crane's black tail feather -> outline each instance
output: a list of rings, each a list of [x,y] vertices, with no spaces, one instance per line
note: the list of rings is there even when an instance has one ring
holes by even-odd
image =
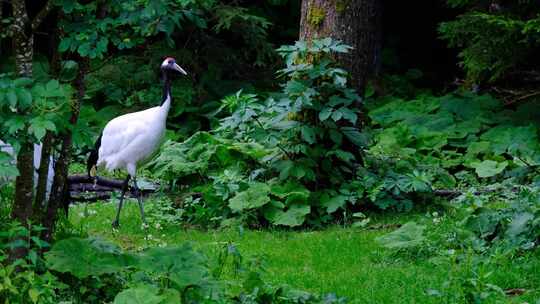
[[[101,133],[100,135],[95,143],[94,147],[91,151],[89,156],[87,160],[87,173],[89,177],[94,177],[95,175],[96,165],[98,160],[99,154],[99,149],[101,145],[102,135]]]

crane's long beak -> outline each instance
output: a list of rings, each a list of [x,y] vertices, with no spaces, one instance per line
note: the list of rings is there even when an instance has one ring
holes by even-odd
[[[179,72],[185,75],[187,75],[187,72],[177,64],[175,62],[174,64],[174,69]]]

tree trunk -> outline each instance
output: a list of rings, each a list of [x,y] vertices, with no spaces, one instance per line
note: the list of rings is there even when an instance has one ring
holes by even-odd
[[[69,128],[62,137],[62,145],[59,160],[56,162],[54,178],[49,201],[47,205],[46,213],[43,221],[43,225],[46,229],[44,230],[43,239],[47,241],[51,241],[59,211],[62,206],[66,211],[69,206],[69,189],[68,170],[72,155],[72,133]],[[85,93],[85,77],[88,71],[89,63],[87,58],[83,58],[79,60],[79,69],[77,77],[73,83],[77,89],[77,96],[72,107],[72,114],[70,120],[70,124],[76,124],[79,116],[80,109]]]
[[[27,225],[28,221],[32,214],[34,169],[33,164],[34,159],[33,148],[33,144],[27,140],[21,141],[21,148],[17,157],[17,167],[19,171],[19,175],[16,179],[15,194],[14,204],[12,210],[12,217],[20,222],[24,225]],[[33,36],[26,9],[25,0],[13,0],[12,3],[14,22],[13,23],[13,48],[15,56],[16,70],[18,76],[32,78],[33,40]]]
[[[40,165],[38,169],[38,177],[36,190],[35,201],[33,209],[34,218],[41,222],[44,212],[43,213],[44,205],[46,200],[47,188],[49,173],[50,158],[52,149],[53,139],[52,133],[48,131],[42,142],[42,147],[40,161]]]
[[[382,6],[380,0],[303,0],[301,9],[300,40],[310,41],[316,38],[330,37],[339,40],[355,48],[347,54],[338,56],[339,63],[350,72],[353,87],[362,95],[368,81],[378,74],[380,63],[380,53],[382,41]]]

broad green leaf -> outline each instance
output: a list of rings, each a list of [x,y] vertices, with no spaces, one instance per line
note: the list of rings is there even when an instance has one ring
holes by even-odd
[[[17,105],[17,96],[14,90],[11,90],[6,93],[6,98],[10,105],[10,106],[15,108]]]
[[[141,256],[137,258],[137,266],[141,269],[152,273],[163,274],[167,274],[168,278],[176,284],[178,288],[182,289],[188,286],[198,286],[205,282],[209,276],[208,269],[206,265],[206,258],[195,250],[187,243],[178,246],[174,247],[167,247],[163,248],[155,247],[143,252]]]
[[[495,231],[501,219],[501,214],[494,210],[486,208],[477,208],[464,222],[464,226],[471,231],[477,234],[480,238],[485,238],[492,235]]]
[[[518,243],[520,235],[529,231],[529,227],[528,226],[531,221],[535,218],[534,214],[527,212],[521,212],[514,215],[511,221],[505,234],[505,236],[510,242],[514,243]]]
[[[328,119],[331,116],[333,109],[329,107],[324,107],[319,113],[319,119],[320,121],[324,121]]]
[[[327,213],[331,214],[332,213],[345,206],[347,201],[347,197],[342,195],[337,195],[333,196],[323,195],[320,202],[322,206],[326,208]]]
[[[37,290],[33,288],[31,288],[28,292],[30,298],[33,304],[34,303],[38,303],[39,298],[40,294],[41,293]]]
[[[274,217],[274,220],[273,224],[278,225],[282,225],[292,227],[298,226],[303,224],[305,220],[305,216],[309,214],[312,208],[308,205],[294,205],[289,207],[287,211],[283,212],[282,210],[278,211]]]
[[[161,304],[176,304],[181,303],[181,296],[180,292],[174,289],[167,289],[163,291],[162,295],[163,299],[160,303]]]
[[[272,195],[276,196],[287,203],[288,206],[294,203],[307,203],[311,192],[298,182],[289,181],[283,184],[278,184],[272,185],[270,192]]]
[[[482,153],[486,153],[490,151],[490,142],[484,141],[480,141],[478,142],[474,142],[469,145],[467,149],[467,153],[469,153],[473,155],[476,155]]]
[[[337,122],[339,120],[343,117],[343,111],[342,113],[341,109],[337,109],[339,110],[336,110],[332,113],[331,118],[335,121]]]
[[[301,133],[302,137],[306,142],[310,144],[314,144],[316,140],[315,129],[311,127],[305,125],[301,127]]]
[[[25,125],[26,119],[25,117],[17,115],[18,116],[13,116],[8,119],[4,124],[4,125],[8,127],[8,131],[10,134],[14,134],[18,131],[23,129]]]
[[[380,243],[383,247],[394,249],[403,249],[416,247],[422,244],[425,239],[424,233],[423,233],[426,227],[423,225],[419,225],[414,222],[408,222],[402,226],[398,229],[385,235],[376,238],[376,241]]]
[[[270,191],[270,187],[263,183],[253,183],[247,190],[237,193],[236,196],[229,200],[229,206],[233,211],[238,212],[247,209],[251,209],[260,207],[270,202],[270,199],[268,195]]]
[[[163,296],[158,295],[159,290],[155,287],[150,285],[140,285],[123,291],[116,295],[113,303],[116,304],[160,304],[164,300]]]
[[[67,51],[70,47],[72,43],[72,39],[70,37],[66,37],[61,40],[58,47],[59,52],[63,52]]]
[[[56,131],[56,127],[53,122],[50,121],[40,116],[41,117],[36,117],[30,120],[30,126],[29,131],[34,134],[36,138],[38,141],[42,139],[45,135],[47,130],[52,131]]]
[[[58,80],[54,79],[53,79],[48,82],[47,82],[46,86],[46,90],[49,91],[54,91],[58,89],[59,88],[59,84]]]
[[[13,81],[13,85],[17,87],[24,87],[29,85],[32,84],[33,80],[31,78],[21,77],[23,78],[18,78],[14,80]]]
[[[32,105],[32,96],[30,92],[28,90],[24,89],[17,89],[16,92],[19,105],[22,108],[26,108]]]
[[[334,129],[330,129],[329,133],[330,137],[335,144],[340,145],[341,145],[343,137],[343,136],[338,130]]]
[[[338,110],[342,113],[344,119],[348,120],[352,125],[356,124],[357,118],[357,114],[348,108],[344,107],[343,107]]]
[[[507,166],[508,165],[508,161],[498,162],[490,160],[484,160],[486,161],[479,162],[475,162],[471,163],[471,167],[475,168],[475,171],[479,177],[485,178],[494,176],[502,172]]]
[[[363,148],[368,146],[370,141],[369,137],[366,133],[360,132],[357,128],[351,127],[342,127],[341,130],[344,135],[354,144],[358,147]]]
[[[134,263],[133,256],[122,254],[119,249],[111,244],[95,239],[68,238],[55,243],[50,251],[45,254],[46,263],[49,268],[62,273],[70,273],[79,279],[91,276],[96,276],[107,273],[115,273]]]

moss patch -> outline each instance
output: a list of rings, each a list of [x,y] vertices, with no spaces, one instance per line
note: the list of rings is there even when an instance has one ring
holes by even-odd
[[[311,7],[308,13],[308,23],[313,26],[317,26],[321,25],[325,18],[325,12],[322,8],[314,6],[315,7]]]
[[[347,9],[348,6],[350,2],[350,0],[336,0],[335,4],[336,10],[336,12],[340,14]]]

